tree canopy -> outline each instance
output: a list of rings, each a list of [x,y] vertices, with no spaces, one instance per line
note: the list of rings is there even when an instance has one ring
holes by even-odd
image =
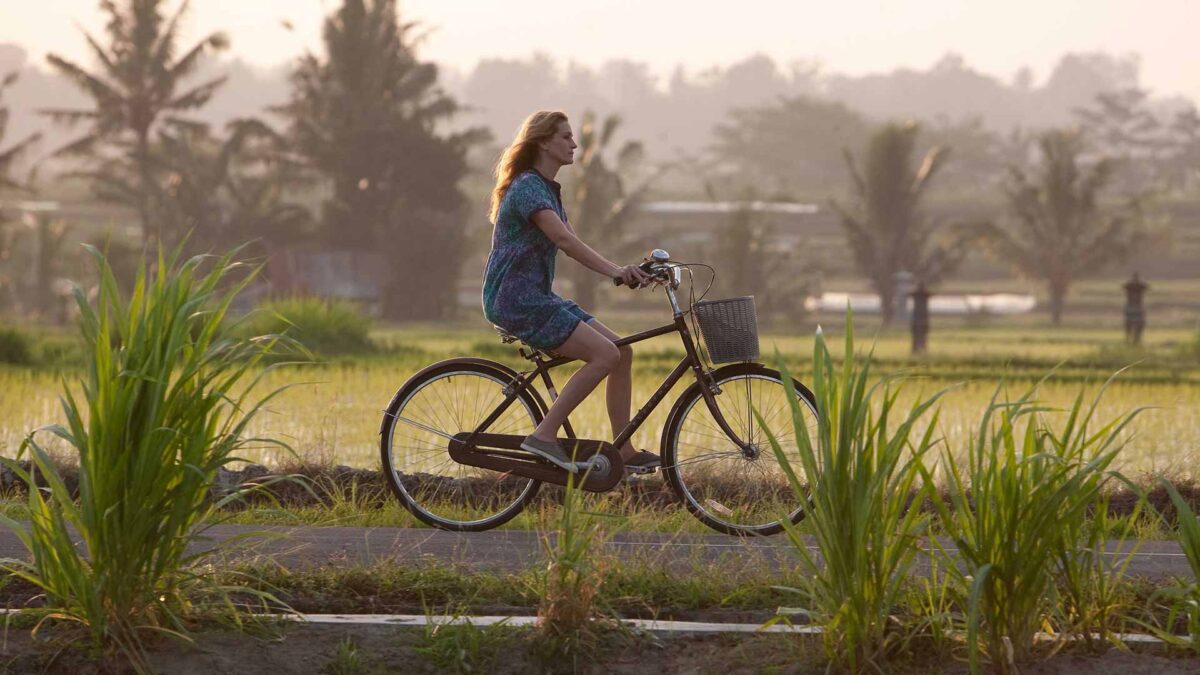
[[[183,83],[195,73],[203,55],[229,46],[224,33],[212,33],[179,55],[179,27],[190,2],[184,0],[173,14],[166,16],[164,0],[101,0],[100,6],[108,18],[106,43],[85,32],[87,44],[98,67],[94,72],[52,52],[47,57],[50,65],[91,98],[94,106],[84,109],[47,108],[41,112],[68,126],[87,125],[87,132],[59,150],[60,154],[102,157],[99,166],[90,172],[103,198],[136,207],[146,241],[162,238],[162,222],[155,210],[163,195],[162,172],[155,166],[152,147],[155,132],[161,127],[197,128],[203,125],[182,115],[202,107],[226,79],[222,75],[186,89]]]
[[[1087,166],[1080,162],[1085,150],[1084,139],[1078,131],[1052,130],[1041,135],[1038,142],[1042,161],[1034,174],[1020,166],[1012,166],[1006,193],[1014,222],[1012,228],[989,227],[988,238],[995,254],[1012,264],[1023,276],[1046,281],[1052,322],[1058,325],[1061,320],[1069,287],[1076,279],[1130,255],[1142,238],[1139,204],[1135,201],[1121,208],[1107,208],[1102,201],[1103,192],[1113,177],[1115,160],[1105,157]]]
[[[288,134],[295,150],[332,183],[332,196],[324,205],[321,227],[325,240],[342,248],[383,253],[393,274],[386,297],[385,312],[394,317],[434,317],[451,304],[462,254],[463,201],[457,184],[467,170],[465,155],[468,146],[483,136],[478,129],[447,133],[442,129],[461,109],[437,84],[437,66],[416,58],[416,24],[400,21],[395,0],[347,0],[326,20],[323,31],[324,55],[306,54],[293,72],[291,99],[279,110],[288,120]]]
[[[853,204],[847,207],[833,200],[832,207],[840,213],[849,245],[861,272],[869,278],[881,301],[881,310],[885,323],[893,318],[896,302],[907,298],[896,298],[896,274],[903,271],[928,284],[935,282],[951,271],[961,262],[968,239],[965,231],[941,233],[937,224],[922,213],[921,203],[934,177],[948,160],[948,149],[938,146],[931,147],[917,164],[913,161],[920,127],[912,122],[887,124],[876,131],[868,141],[861,169],[849,149],[844,154],[852,182]]]
[[[799,96],[760,108],[738,109],[730,114],[729,120],[714,129],[714,155],[744,177],[739,183],[756,185],[767,194],[786,195],[792,199],[830,194],[838,185],[836,176],[841,165],[844,148],[859,145],[869,134],[869,125],[861,116],[840,103]]]

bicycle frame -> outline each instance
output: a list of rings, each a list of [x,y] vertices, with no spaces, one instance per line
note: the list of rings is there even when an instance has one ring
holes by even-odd
[[[636,343],[671,333],[679,333],[686,352],[684,357],[667,376],[660,386],[612,442],[616,448],[621,448],[640,427],[671,389],[690,368],[701,388],[703,398],[719,427],[732,439],[740,439],[737,433],[732,430],[718,408],[714,395],[714,386],[710,377],[711,372],[704,367],[690,330],[682,313],[675,302],[674,293],[669,294],[675,311],[673,323],[618,339],[614,342],[618,347]],[[467,441],[468,445],[477,434],[484,433],[491,424],[502,415],[509,405],[539,377],[547,388],[553,401],[558,396],[548,370],[579,360],[567,357],[543,359],[540,352],[535,351],[529,358],[535,362],[535,370],[520,375],[504,388],[506,399],[473,430]],[[569,437],[575,437],[575,432],[568,419],[564,424],[564,428]]]

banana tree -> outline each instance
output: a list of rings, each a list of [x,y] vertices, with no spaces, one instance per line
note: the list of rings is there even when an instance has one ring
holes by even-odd
[[[288,201],[288,188],[304,184],[303,168],[286,155],[284,138],[259,119],[241,118],[228,123],[225,137],[212,136],[205,130],[180,130],[162,133],[154,149],[155,168],[167,176],[166,187],[158,197],[162,207],[162,217],[175,234],[192,233],[192,242],[199,247],[225,247],[252,239],[259,239],[269,246],[297,240],[311,233],[312,218],[307,209]]]

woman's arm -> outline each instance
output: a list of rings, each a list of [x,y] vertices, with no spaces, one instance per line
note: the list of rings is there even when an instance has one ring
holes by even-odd
[[[585,243],[550,209],[542,209],[533,214],[530,219],[547,237],[569,256],[595,272],[610,278],[620,276],[623,268],[608,260]]]

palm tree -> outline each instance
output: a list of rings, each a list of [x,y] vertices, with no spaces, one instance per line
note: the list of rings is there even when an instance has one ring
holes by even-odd
[[[1084,148],[1082,136],[1076,131],[1051,130],[1038,138],[1043,160],[1038,175],[1032,177],[1016,165],[1010,168],[1010,180],[1005,192],[1016,224],[1010,231],[989,226],[987,236],[995,254],[1011,263],[1026,277],[1046,281],[1052,322],[1057,325],[1061,322],[1066,296],[1072,282],[1080,276],[1128,256],[1141,240],[1139,209],[1135,199],[1126,209],[1108,212],[1101,206],[1100,195],[1112,178],[1116,162],[1105,157],[1086,168],[1078,162]]]
[[[292,75],[292,99],[278,110],[288,119],[288,135],[296,152],[332,183],[332,197],[323,205],[322,228],[327,241],[341,248],[386,255],[390,277],[384,296],[384,312],[395,318],[434,318],[456,304],[454,283],[465,252],[463,197],[457,184],[467,171],[465,152],[486,134],[477,128],[446,135],[442,126],[459,112],[459,105],[437,85],[437,66],[416,59],[414,25],[399,20],[396,0],[343,0],[342,6],[325,21],[323,37],[327,55],[306,54]]]
[[[873,134],[867,145],[864,170],[860,171],[849,149],[844,154],[853,183],[854,209],[846,209],[834,200],[831,205],[841,216],[851,250],[859,268],[869,279],[880,298],[883,321],[888,324],[894,316],[897,272],[905,271],[927,284],[932,284],[953,270],[962,260],[968,241],[965,227],[938,240],[938,224],[922,215],[920,203],[934,176],[948,159],[948,148],[936,146],[928,150],[919,164],[914,164],[913,156],[920,126],[912,122],[887,124]]]
[[[225,246],[247,235],[260,239],[268,248],[303,239],[313,234],[315,222],[308,209],[288,198],[289,190],[311,184],[313,178],[301,160],[286,152],[287,139],[259,120],[246,117],[229,123],[229,136],[223,143],[219,157],[224,173],[224,185],[230,216],[230,228]]]
[[[110,176],[124,165],[121,189],[100,190],[101,195],[136,207],[146,241],[162,238],[161,224],[155,224],[155,201],[159,193],[152,146],[155,132],[164,125],[196,128],[201,125],[180,115],[204,106],[226,77],[218,77],[186,89],[183,82],[193,75],[205,54],[228,46],[224,33],[212,33],[178,57],[178,33],[190,0],[184,0],[170,18],[164,17],[165,0],[101,0],[100,5],[108,17],[108,45],[102,45],[93,35],[84,33],[88,45],[99,66],[94,73],[52,52],[46,57],[51,65],[94,100],[91,109],[48,109],[41,112],[68,126],[87,124],[88,131],[59,150],[58,154],[94,156],[104,149],[116,150],[115,156],[107,155],[101,167],[89,173],[94,177]]]
[[[620,116],[608,115],[598,127],[594,112],[586,111],[582,118],[579,135],[579,159],[572,171],[571,200],[575,215],[568,214],[572,226],[582,239],[614,256],[628,256],[640,242],[630,241],[625,237],[625,226],[640,205],[646,192],[658,176],[669,167],[664,166],[632,190],[627,191],[622,176],[627,175],[643,160],[644,146],[638,141],[626,141],[617,152],[613,167],[606,162],[605,157],[621,124]],[[583,307],[595,309],[596,289],[600,282],[593,272],[581,266],[572,266],[569,273],[575,298]]]

